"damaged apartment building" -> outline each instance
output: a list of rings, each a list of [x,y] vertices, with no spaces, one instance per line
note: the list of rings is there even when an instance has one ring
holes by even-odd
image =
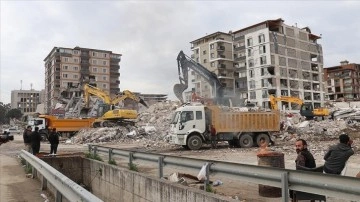
[[[326,81],[327,99],[334,101],[346,100],[347,101],[355,101],[360,100],[360,64],[350,63],[346,60],[341,62],[339,66],[336,66],[324,68],[324,77]]]
[[[45,64],[45,113],[50,114],[56,105],[62,98],[69,99],[73,93],[78,94],[75,96],[81,96],[81,85],[83,81],[88,82],[94,85],[108,93],[112,96],[120,91],[119,87],[120,81],[119,79],[120,75],[119,71],[120,67],[121,54],[117,54],[110,51],[84,48],[78,47],[72,48],[54,47],[44,60]]]
[[[191,42],[192,58],[199,63],[216,74],[225,87],[225,96],[232,97],[235,102],[241,104],[246,100],[256,104],[264,108],[269,108],[269,94],[275,94],[275,96],[287,96],[298,97],[302,99],[307,103],[312,103],[315,108],[323,105],[324,96],[323,75],[323,63],[322,46],[316,41],[322,37],[312,33],[309,27],[300,28],[293,26],[286,25],[282,19],[269,20],[229,33],[217,32],[205,36]],[[201,77],[193,72],[189,73],[195,77],[192,81],[195,93],[203,97],[209,98],[213,97],[211,86],[204,81]],[[298,106],[286,103],[282,103],[281,108],[296,109]]]

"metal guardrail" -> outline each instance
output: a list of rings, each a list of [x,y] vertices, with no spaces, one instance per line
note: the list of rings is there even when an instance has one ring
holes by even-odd
[[[33,175],[36,175],[36,172],[39,172],[42,176],[42,189],[46,189],[48,181],[52,186],[54,186],[57,191],[55,198],[57,202],[61,202],[63,197],[70,201],[83,202],[99,202],[103,201],[79,185],[74,182],[70,179],[45,162],[35,156],[24,150],[22,150],[20,154],[21,158],[23,158],[26,162],[32,166]]]
[[[132,164],[135,159],[158,164],[158,174],[159,178],[163,177],[163,170],[164,166],[177,166],[190,169],[194,169],[198,171],[207,163],[207,169],[206,177],[210,174],[215,174],[254,183],[282,188],[282,201],[287,202],[289,199],[288,189],[322,195],[331,196],[340,199],[355,200],[359,200],[360,196],[360,180],[353,177],[342,176],[296,170],[283,169],[279,168],[251,165],[211,160],[203,160],[185,157],[181,157],[143,152],[138,152],[95,145],[89,145],[89,152],[96,154],[99,152],[108,154],[109,160],[113,159],[113,156],[117,156],[124,157],[129,159],[129,164]],[[208,179],[204,184],[208,185]]]

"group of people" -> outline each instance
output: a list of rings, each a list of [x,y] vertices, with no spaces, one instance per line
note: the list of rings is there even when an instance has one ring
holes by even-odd
[[[330,146],[324,157],[325,163],[323,167],[323,172],[329,174],[335,174],[340,175],[344,169],[346,165],[347,160],[355,153],[351,146],[353,142],[347,134],[341,134],[339,137],[339,143],[335,145]],[[307,142],[302,139],[297,140],[295,145],[296,147],[296,151],[298,155],[295,161],[296,163],[296,169],[307,168],[316,168],[316,164],[315,160],[313,156],[307,148]]]
[[[39,132],[39,128],[37,127],[35,127],[33,132],[32,133],[32,128],[31,126],[27,126],[23,133],[23,138],[26,149],[26,150],[34,155],[38,154],[40,150],[40,143],[42,138],[40,133]],[[54,154],[56,155],[59,142],[59,136],[57,135],[56,128],[53,128],[51,132],[48,137],[47,137],[50,143],[50,154]]]

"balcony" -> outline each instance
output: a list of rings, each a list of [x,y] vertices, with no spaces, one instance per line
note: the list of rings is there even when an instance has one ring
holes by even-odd
[[[237,41],[242,40],[246,37],[243,35],[242,36],[236,37],[235,36],[234,41]]]
[[[241,47],[236,47],[235,46],[234,51],[238,51],[246,49],[245,48],[245,46],[239,46]]]
[[[246,60],[246,56],[242,56],[241,57],[237,57],[236,56],[235,61],[245,61]]]
[[[218,64],[218,66],[217,64],[218,68],[226,68],[226,65],[224,64]]]
[[[225,46],[218,46],[217,49],[217,51],[225,51]]]

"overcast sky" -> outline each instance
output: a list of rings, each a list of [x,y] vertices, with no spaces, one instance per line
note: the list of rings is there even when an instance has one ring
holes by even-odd
[[[167,93],[171,99],[175,99],[172,90],[174,84],[178,82],[176,57],[180,50],[184,50],[186,54],[191,55],[189,42],[205,35],[218,31],[226,32],[238,30],[265,20],[281,18],[289,25],[296,25],[302,27],[309,26],[313,34],[322,35],[322,39],[317,41],[323,45],[324,67],[338,65],[340,61],[346,59],[351,62],[360,63],[360,2],[353,1],[225,1],[117,1],[0,1],[1,25],[0,92],[0,102],[9,103],[11,98],[11,90],[20,90],[20,80],[24,81],[21,89],[30,89],[31,82],[35,90],[44,89],[44,80],[45,70],[43,60],[54,46],[74,48],[76,46],[98,49],[109,50],[123,55],[120,65],[120,89],[144,93]]]

